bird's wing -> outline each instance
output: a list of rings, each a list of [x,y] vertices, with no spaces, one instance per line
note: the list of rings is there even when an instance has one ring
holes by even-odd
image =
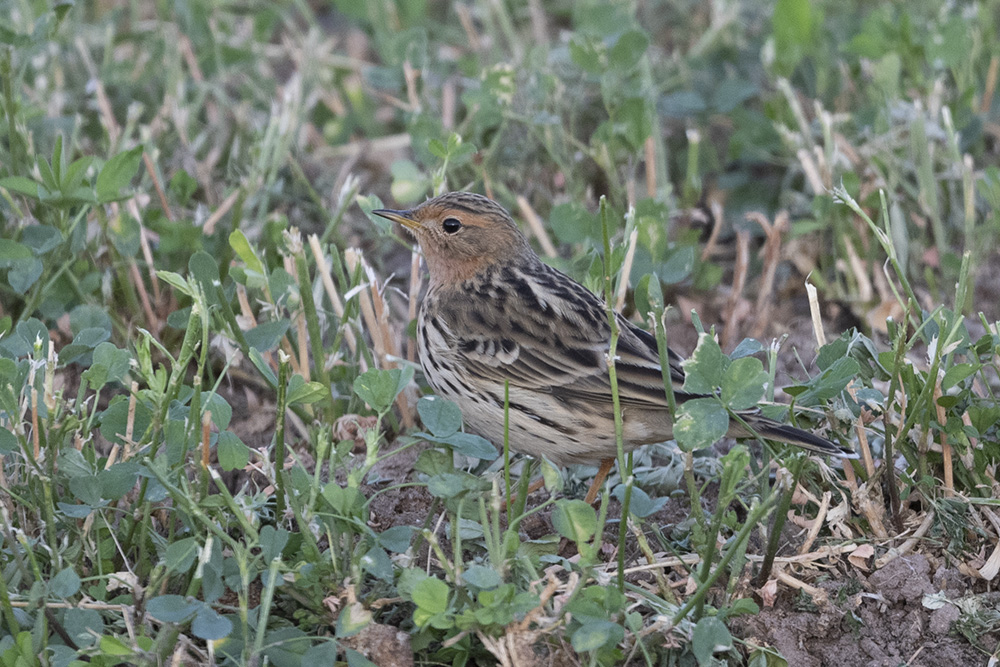
[[[612,396],[607,361],[610,331],[603,302],[587,289],[556,270],[540,263],[530,269],[505,267],[499,270],[487,293],[469,299],[451,297],[438,310],[456,339],[453,343],[471,377],[485,383],[498,384],[509,381],[511,386],[555,395],[569,403],[610,403]],[[619,316],[617,321],[620,332],[616,353],[616,371],[621,404],[657,409],[667,407],[656,338]],[[670,379],[678,392],[685,380],[680,357],[669,351]],[[484,296],[491,302],[489,307],[479,308],[476,304]]]

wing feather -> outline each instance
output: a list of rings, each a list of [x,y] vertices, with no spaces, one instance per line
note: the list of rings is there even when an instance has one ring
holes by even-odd
[[[499,270],[490,280],[503,282],[507,289],[494,291],[494,304],[502,307],[473,313],[469,301],[454,300],[442,305],[441,315],[452,321],[451,330],[463,332],[457,344],[470,377],[495,386],[508,380],[513,387],[560,395],[562,399],[576,403],[611,403],[612,395],[607,363],[610,335],[604,304],[598,297],[556,270],[540,263],[529,271],[507,267]],[[616,369],[621,403],[651,409],[667,409],[656,338],[618,315],[619,336],[616,358]],[[679,391],[685,380],[679,356],[669,350],[670,375],[675,391]]]

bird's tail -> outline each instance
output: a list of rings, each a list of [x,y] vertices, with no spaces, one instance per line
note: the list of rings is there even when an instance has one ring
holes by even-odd
[[[846,459],[855,459],[859,458],[858,452],[842,447],[827,439],[801,429],[769,419],[758,413],[738,413],[739,420],[733,419],[729,434],[733,437],[760,437],[765,439],[790,444],[811,451]]]

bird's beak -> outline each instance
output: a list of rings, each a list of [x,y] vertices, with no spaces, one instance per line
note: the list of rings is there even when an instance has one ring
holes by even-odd
[[[412,215],[411,211],[407,210],[378,209],[372,211],[373,214],[398,223],[410,230],[416,232],[421,228],[421,225],[411,217]]]

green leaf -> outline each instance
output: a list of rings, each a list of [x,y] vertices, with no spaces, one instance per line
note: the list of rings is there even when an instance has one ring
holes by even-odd
[[[128,215],[121,214],[111,219],[108,225],[109,236],[116,250],[124,257],[134,257],[139,253],[141,228],[137,220]]]
[[[413,603],[421,610],[429,614],[437,614],[446,612],[448,608],[449,586],[438,578],[432,576],[419,581],[413,588],[411,595]]]
[[[71,608],[66,610],[63,616],[63,625],[67,634],[77,640],[83,646],[93,646],[105,632],[105,625],[100,613],[96,610]],[[57,660],[52,660],[49,664],[62,663]],[[50,653],[51,657],[56,658],[55,653]],[[89,638],[81,641],[81,636]],[[50,651],[54,649],[54,646],[50,646]]]
[[[188,268],[189,272],[202,286],[211,303],[215,303],[214,297],[217,293],[217,286],[220,281],[219,267],[215,257],[204,251],[198,251],[192,255],[188,261]]]
[[[163,563],[171,572],[185,572],[191,567],[198,552],[199,545],[197,539],[193,537],[187,537],[168,544],[164,554]]]
[[[189,173],[180,167],[173,175],[170,180],[168,186],[168,190],[173,193],[178,202],[181,206],[185,206],[190,198],[197,190],[199,186],[196,180]]]
[[[103,166],[96,180],[95,188],[99,203],[107,203],[122,198],[121,190],[130,184],[138,169],[143,150],[142,145],[118,154],[110,158]]]
[[[47,225],[32,225],[23,229],[22,238],[23,243],[32,249],[36,255],[42,255],[53,249],[63,242],[63,237],[61,232],[57,228]]]
[[[556,507],[552,514],[552,523],[558,533],[562,536],[572,541],[578,545],[587,543],[593,536],[597,529],[597,517],[596,512],[592,506],[582,500],[575,499],[571,500],[561,499],[556,502]]]
[[[360,564],[363,570],[368,573],[385,582],[392,583],[394,576],[392,563],[385,551],[380,547],[374,546],[360,558]]]
[[[630,501],[630,513],[640,518],[644,518],[652,515],[664,507],[668,499],[664,497],[653,499],[642,489],[634,485]],[[625,490],[625,486],[620,484],[614,489],[613,494],[620,502],[624,503]]]
[[[81,580],[72,567],[67,567],[55,575],[51,580],[49,584],[49,592],[56,597],[63,598],[68,598],[73,596],[79,591],[81,584]]]
[[[134,488],[141,469],[140,465],[132,461],[125,461],[114,464],[109,468],[98,473],[97,478],[100,487],[101,497],[108,500],[118,500]]]
[[[191,633],[200,639],[208,641],[222,639],[228,636],[232,632],[233,626],[232,622],[221,615],[208,605],[202,605],[196,614],[191,625]]]
[[[714,394],[719,387],[723,385],[726,371],[730,362],[713,337],[707,333],[700,333],[698,345],[690,357],[682,363],[685,373],[684,391],[689,393],[707,395]]]
[[[26,293],[35,283],[41,275],[44,267],[41,261],[35,258],[30,258],[32,259],[16,263],[9,271],[7,275],[8,282],[13,290],[17,293],[22,295]]]
[[[649,43],[648,35],[642,30],[633,29],[623,33],[608,51],[608,64],[612,69],[629,70],[636,66],[648,47]]]
[[[377,412],[382,413],[387,411],[396,397],[405,387],[413,373],[412,368],[407,368],[409,377],[400,369],[370,369],[355,379],[353,387],[356,394]]]
[[[403,159],[392,162],[391,171],[393,179],[390,190],[395,200],[404,204],[410,204],[419,201],[427,191],[430,185],[430,181],[412,161]],[[430,143],[441,144],[436,139]]]
[[[809,381],[807,391],[800,393],[797,398],[797,402],[803,406],[817,405],[840,394],[851,380],[860,372],[860,364],[853,357],[846,357],[837,360],[821,374]]]
[[[674,437],[682,450],[688,452],[704,448],[712,445],[726,435],[729,427],[729,415],[721,401],[713,397],[685,400],[677,409],[677,420],[674,426]]]
[[[657,272],[663,282],[667,284],[676,284],[688,279],[694,267],[695,261],[695,248],[691,245],[683,245],[673,248],[670,252],[665,262],[657,267]]]
[[[378,543],[387,550],[396,553],[401,553],[406,551],[409,547],[414,530],[411,526],[400,525],[389,528],[376,536]]]
[[[0,429],[0,455],[5,455],[17,450],[18,448],[18,441],[16,436],[8,429]]]
[[[711,665],[715,653],[732,650],[733,644],[732,637],[724,623],[715,616],[707,616],[698,621],[692,633],[692,651],[698,661],[699,665]]]
[[[126,375],[130,367],[130,355],[128,351],[117,348],[112,342],[102,342],[94,349],[90,368],[83,372],[83,376],[88,382],[91,389],[96,391],[110,382],[120,382]]]
[[[122,437],[126,431],[128,415],[128,400],[123,397],[119,397],[101,414],[100,431],[103,437],[117,444],[124,444]],[[144,434],[152,419],[152,412],[141,401],[136,403],[132,435],[133,439],[138,440]]]
[[[314,381],[309,382],[303,382],[290,389],[287,395],[287,401],[288,405],[311,404],[325,399],[330,396],[330,392],[329,388],[321,383]],[[295,375],[292,379],[297,377],[301,380],[301,376]]]
[[[34,259],[34,254],[28,246],[17,242],[10,239],[0,238],[0,268],[9,268],[15,265],[28,260]]]
[[[441,159],[446,159],[449,153],[448,149],[443,142],[436,138],[428,140],[427,148],[433,155]]]
[[[232,408],[221,394],[213,393],[208,396],[203,407],[204,411],[211,412],[211,419],[213,424],[221,431],[225,430],[229,426],[232,416]]]
[[[592,620],[584,624],[573,633],[571,640],[574,649],[580,653],[597,650],[607,645],[617,645],[624,637],[624,628],[618,624],[605,620]]]
[[[489,481],[462,471],[458,472],[445,472],[432,476],[428,481],[427,489],[432,496],[445,499],[456,497],[464,493],[472,491],[482,491],[489,487]]]
[[[457,405],[453,402],[438,396],[425,396],[418,401],[417,410],[422,422],[435,437],[446,437],[456,433],[462,426],[462,414]]]
[[[605,52],[603,43],[595,38],[588,36],[583,36],[577,33],[570,38],[569,51],[572,62],[589,74],[600,74],[603,70],[602,62]]]
[[[796,67],[806,52],[812,48],[814,27],[813,11],[810,0],[777,0],[772,18],[776,60],[781,67],[783,73],[788,74]]]
[[[730,358],[734,360],[744,357],[753,355],[763,351],[764,347],[758,340],[751,338],[744,338],[730,354]]]
[[[254,365],[271,386],[276,386],[278,383],[278,379],[274,372],[262,355],[256,346],[251,346],[250,353],[250,359]]]
[[[287,331],[290,325],[290,320],[286,319],[280,319],[261,323],[244,333],[245,339],[249,347],[254,348],[260,352],[266,352],[276,348]],[[264,371],[258,366],[258,370]]]
[[[237,229],[232,232],[229,237],[229,241],[230,245],[246,266],[247,270],[252,271],[261,276],[266,275],[263,263],[258,257],[244,234],[241,230]]]
[[[32,179],[21,176],[11,176],[0,179],[0,187],[10,191],[36,199],[39,199],[39,184]]]
[[[943,391],[947,391],[970,376],[978,372],[981,367],[981,364],[960,363],[955,365],[948,369],[944,375],[941,382],[941,387]]]
[[[349,604],[338,614],[336,626],[336,635],[338,639],[341,639],[355,635],[370,624],[372,617],[372,613],[359,603],[355,603]],[[334,659],[327,664],[335,664],[335,658],[337,656],[332,656]]]
[[[196,600],[190,601],[184,596],[169,594],[156,597],[149,600],[146,607],[148,613],[161,622],[180,623],[192,618],[196,612],[204,606],[201,602]]]
[[[261,549],[261,555],[264,562],[269,563],[276,558],[280,557],[283,550],[289,542],[290,534],[287,530],[268,525],[261,528],[259,542]]]
[[[104,635],[100,637],[99,647],[102,654],[113,656],[131,657],[134,653],[132,648],[119,639],[108,635]]]
[[[726,371],[722,385],[721,398],[723,403],[730,409],[736,411],[752,408],[763,398],[769,381],[769,374],[764,371],[762,362],[755,357],[743,357],[731,362]]]
[[[249,463],[250,453],[249,449],[236,434],[229,431],[222,431],[219,434],[216,446],[218,459],[220,467],[225,471],[230,471],[244,468]]]
[[[455,452],[466,456],[483,460],[492,460],[496,458],[498,454],[497,448],[489,441],[482,437],[471,433],[455,433],[445,438],[433,439],[439,442],[451,446]]]
[[[481,589],[492,589],[501,585],[502,579],[499,573],[493,568],[480,565],[472,565],[466,569],[462,576],[465,582]]]
[[[556,205],[552,208],[549,218],[549,224],[553,232],[561,243],[577,243],[589,239],[598,239],[600,232],[600,226],[598,217],[591,213],[578,203],[571,202]]]

